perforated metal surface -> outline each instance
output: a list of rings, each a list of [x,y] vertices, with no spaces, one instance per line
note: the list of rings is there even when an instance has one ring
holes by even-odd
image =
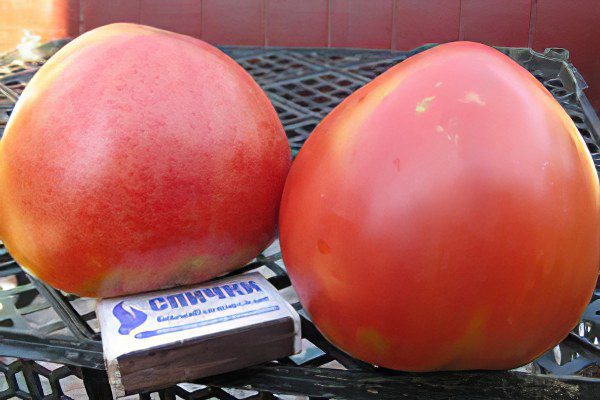
[[[13,397],[26,398],[86,398],[105,398],[107,387],[103,368],[97,321],[94,312],[94,300],[65,295],[27,276],[1,246],[0,258],[0,354],[19,358],[0,358],[0,399]],[[297,151],[323,117],[348,95],[391,66],[405,59],[410,54],[373,51],[225,48],[227,52],[252,74],[268,95],[282,120],[292,149]],[[255,270],[264,274],[302,314],[303,354],[276,361],[266,365],[273,377],[277,376],[278,367],[321,367],[338,370],[366,371],[386,376],[390,373],[354,359],[337,350],[322,337],[303,312],[287,276],[279,252],[277,241],[252,263],[237,272]],[[536,76],[553,94],[571,116],[593,154],[596,166],[600,168],[600,156],[598,152],[600,124],[580,90],[585,85],[578,74],[565,63],[563,53],[552,51],[544,56],[521,50],[503,49]],[[598,366],[600,362],[600,292],[597,292],[581,323],[565,341],[522,370],[529,372],[567,375],[574,374],[600,377]],[[275,398],[273,394],[262,386],[260,391],[237,390],[193,384],[181,384],[165,390],[132,397],[145,399],[154,398],[216,398],[220,399]],[[21,64],[0,58],[0,81],[19,93],[35,72],[38,64]],[[13,104],[0,94],[0,135]]]

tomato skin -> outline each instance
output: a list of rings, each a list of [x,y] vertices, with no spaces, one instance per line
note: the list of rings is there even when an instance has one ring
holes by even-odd
[[[273,240],[282,190],[291,160],[290,150],[279,117],[260,88],[238,64],[214,47],[194,38],[133,24],[113,24],[86,33],[66,46],[40,69],[21,96],[0,144],[0,229],[2,239],[15,259],[34,275],[60,289],[83,296],[108,297],[203,281],[246,264]]]
[[[306,142],[292,166],[285,185],[280,212],[280,239],[283,258],[299,298],[321,332],[342,350],[358,358],[388,368],[410,371],[485,369],[508,369],[527,363],[558,343],[576,325],[592,294],[598,274],[600,251],[600,205],[598,179],[589,153],[568,115],[537,80],[506,56],[486,46],[466,41],[441,45],[404,61],[350,96],[327,116]]]

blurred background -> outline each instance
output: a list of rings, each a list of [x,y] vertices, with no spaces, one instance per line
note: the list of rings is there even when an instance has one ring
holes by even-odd
[[[13,49],[23,42],[40,41],[76,36],[96,27],[114,22],[132,22],[150,25],[200,38],[213,44],[227,45],[309,47],[338,47],[409,50],[424,44],[463,40],[470,40],[498,46],[529,47],[539,51],[549,47],[561,47],[570,50],[571,60],[583,75],[590,87],[586,93],[597,111],[600,106],[600,0],[0,0],[0,53]]]

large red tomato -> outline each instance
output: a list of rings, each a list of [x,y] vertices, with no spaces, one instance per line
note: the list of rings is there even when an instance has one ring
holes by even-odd
[[[252,259],[274,238],[279,202],[290,163],[290,152],[281,123],[264,93],[244,70],[219,50],[197,39],[138,25],[117,23],[88,32],[66,46],[39,70],[20,98],[0,143],[0,236],[15,259],[32,274],[62,290],[86,296],[112,296],[196,282],[213,277],[240,266]]]
[[[363,360],[394,369],[414,371],[477,369],[506,369],[529,362],[559,342],[577,322],[591,296],[598,273],[600,241],[599,181],[588,151],[568,115],[535,78],[500,52],[480,44],[460,42],[442,45],[404,61],[346,99],[316,128],[293,164],[285,186],[280,215],[280,237],[284,261],[301,300],[322,333],[343,350]]]

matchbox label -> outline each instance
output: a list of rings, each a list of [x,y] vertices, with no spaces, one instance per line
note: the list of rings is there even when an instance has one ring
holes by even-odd
[[[248,310],[249,306],[269,302],[269,296],[265,295],[263,290],[258,283],[251,279],[234,283],[170,294],[150,298],[145,305],[128,304],[124,301],[118,302],[113,309],[113,314],[120,324],[117,332],[122,335],[128,335],[148,320],[148,314],[158,322],[167,324],[176,321],[181,321],[181,325],[165,327],[136,333],[134,337],[138,339],[142,339],[158,335],[215,324],[278,310],[280,306],[274,305],[262,306],[258,309]],[[239,312],[223,316],[219,315],[231,310],[239,310]],[[260,293],[260,297],[256,298],[247,298],[251,295]],[[202,319],[197,322],[189,322],[195,319]],[[210,315],[209,319],[202,318]]]
[[[192,287],[135,295],[126,297],[100,300],[98,304],[98,311],[103,339],[108,345],[109,352],[114,351],[115,356],[123,353],[185,339],[191,336],[198,336],[223,331],[289,314],[289,306],[263,276],[257,273],[251,273]]]

